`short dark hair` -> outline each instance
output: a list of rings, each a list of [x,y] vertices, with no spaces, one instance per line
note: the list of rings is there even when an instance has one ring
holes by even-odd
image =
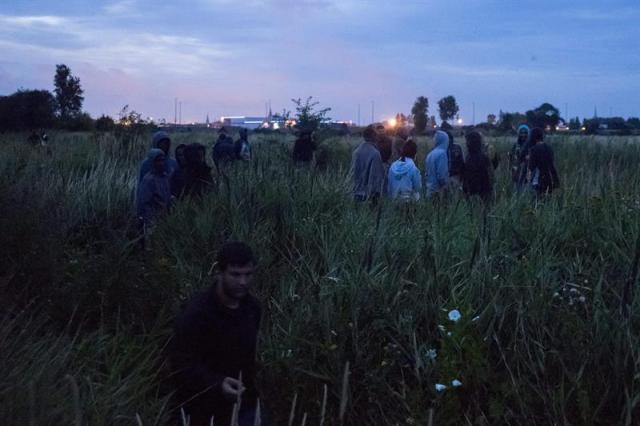
[[[216,259],[217,265],[220,271],[225,271],[230,266],[244,266],[250,263],[255,265],[257,262],[252,250],[245,242],[232,241],[224,244],[217,253]]]
[[[404,144],[402,148],[402,157],[404,158],[408,157],[414,159],[417,153],[417,144],[412,140],[414,139],[408,139]]]
[[[534,144],[538,142],[540,142],[544,140],[544,130],[541,128],[537,127],[531,130],[530,139],[531,143]]]
[[[476,131],[473,131],[465,135],[466,142],[469,153],[473,153],[476,154],[482,152],[482,141],[483,139],[480,133]]]
[[[377,134],[375,129],[371,124],[364,129],[363,136],[365,140],[370,141],[375,141]]]

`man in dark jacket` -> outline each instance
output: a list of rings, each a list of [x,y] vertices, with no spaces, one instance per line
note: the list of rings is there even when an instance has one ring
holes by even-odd
[[[211,287],[193,297],[185,310],[177,319],[174,337],[171,346],[171,363],[176,372],[177,396],[192,426],[209,425],[212,416],[218,425],[228,425],[234,417],[240,426],[254,424],[258,395],[255,383],[256,368],[255,364],[257,337],[261,315],[260,303],[249,294],[257,262],[250,248],[242,242],[229,242],[222,247],[217,256],[217,274]],[[233,407],[239,400],[241,405]]]
[[[300,164],[309,164],[313,159],[313,154],[317,147],[312,132],[308,130],[303,130],[295,142],[293,151],[292,156],[294,162]]]
[[[544,142],[544,130],[540,128],[534,128],[531,132],[529,156],[529,168],[531,175],[531,185],[536,191],[538,196],[549,194],[560,185],[558,174],[555,167],[554,154],[552,149],[548,144]]]
[[[233,140],[227,133],[225,128],[221,128],[219,131],[219,135],[218,139],[213,148],[212,153],[212,158],[217,169],[220,171],[220,167],[234,161],[236,157],[235,145]]]
[[[454,142],[454,138],[451,132],[447,131],[446,132],[449,138],[448,154],[449,170],[449,182],[455,190],[459,190],[462,182],[462,172],[464,165],[464,157],[462,148]]]
[[[483,140],[482,135],[478,132],[474,131],[466,135],[466,141],[468,154],[462,169],[462,177],[463,189],[466,195],[479,195],[482,199],[486,201],[490,200],[493,194],[493,169],[492,164],[489,158],[483,151]]]
[[[383,191],[385,180],[385,172],[381,155],[376,144],[377,136],[376,131],[372,126],[368,126],[364,132],[364,142],[359,145],[352,154],[351,173],[353,180],[353,189],[354,199],[359,202],[367,200],[371,200],[372,204],[376,204]]]

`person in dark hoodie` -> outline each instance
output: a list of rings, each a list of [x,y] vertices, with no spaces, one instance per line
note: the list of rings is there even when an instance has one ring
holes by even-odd
[[[257,340],[261,317],[260,302],[250,294],[257,262],[250,247],[241,242],[227,242],[218,252],[216,260],[217,271],[211,287],[193,297],[176,321],[174,336],[170,344],[170,361],[177,389],[176,396],[192,426],[209,425],[213,416],[216,425],[229,425],[233,415],[234,403],[241,401],[236,417],[240,426],[254,425],[258,396],[256,385],[256,362]],[[266,424],[263,416],[260,424]]]
[[[165,156],[165,171],[169,179],[178,168],[178,164],[174,159],[170,158],[170,153],[171,141],[167,132],[159,131],[154,134],[152,140],[152,148],[161,149]],[[153,167],[152,162],[147,158],[142,163],[140,167],[138,179],[138,183],[140,183],[144,177]]]
[[[393,143],[391,138],[387,134],[385,129],[383,125],[377,125],[376,128],[377,137],[376,138],[376,144],[380,153],[382,162],[385,166],[387,168],[392,157],[393,151]]]
[[[313,132],[309,130],[302,130],[299,135],[295,142],[292,154],[292,158],[295,164],[309,164],[313,159],[314,152],[317,147],[313,136]]]
[[[184,195],[192,197],[200,197],[213,188],[212,169],[206,163],[206,150],[204,146],[195,142],[194,144],[188,145],[185,151],[185,155],[187,163],[185,174],[184,191]]]
[[[467,157],[463,164],[462,173],[462,183],[464,193],[469,196],[475,195],[479,195],[483,200],[487,201],[491,199],[493,192],[493,166],[489,158],[483,150],[483,139],[480,133],[474,131],[466,135]]]
[[[529,168],[531,175],[531,186],[535,189],[538,196],[549,194],[555,189],[559,187],[560,183],[557,171],[555,165],[553,149],[544,141],[544,130],[540,128],[535,128],[531,131],[529,155]]]
[[[175,148],[174,153],[176,161],[178,165],[178,168],[181,168],[186,167],[186,163],[185,150],[187,146],[186,144],[180,144]]]
[[[420,171],[414,163],[414,159],[417,153],[417,145],[412,139],[408,139],[403,145],[400,158],[391,164],[388,176],[388,193],[391,199],[405,201],[419,200],[422,186]]]
[[[166,160],[165,153],[160,149],[154,148],[150,150],[147,158],[152,166],[151,170],[145,174],[139,186],[136,200],[137,206],[137,214],[143,230],[144,240],[144,247],[148,250],[151,248],[150,241],[154,229],[160,217],[167,213],[172,203],[169,181],[166,170]]]
[[[236,157],[235,147],[233,139],[228,135],[226,130],[223,126],[219,131],[218,139],[215,144],[212,151],[212,158],[217,169],[220,171],[220,167],[228,164],[234,161]]]
[[[352,155],[351,173],[353,180],[353,189],[354,199],[359,202],[370,200],[374,206],[382,193],[385,182],[385,173],[381,155],[376,144],[377,133],[373,126],[368,126],[363,133],[364,141],[354,151]]]
[[[517,140],[513,145],[509,155],[510,168],[513,182],[515,185],[517,190],[521,190],[526,185],[527,181],[528,168],[527,163],[528,158],[530,141],[530,135],[531,131],[528,125],[523,124],[518,127],[517,134]]]
[[[464,157],[462,148],[457,144],[455,143],[454,138],[451,132],[447,131],[446,132],[449,139],[448,155],[449,173],[449,183],[453,189],[458,190],[460,189],[462,182],[462,170],[464,166]]]
[[[236,158],[243,161],[250,161],[252,156],[252,151],[251,146],[248,140],[248,133],[247,129],[241,129],[240,132],[239,139],[235,143]]]
[[[170,178],[170,185],[171,193],[174,197],[179,198],[182,196],[184,189],[187,164],[185,155],[185,151],[188,145],[185,144],[181,144],[175,148],[174,152],[178,166],[177,171],[176,169]]]

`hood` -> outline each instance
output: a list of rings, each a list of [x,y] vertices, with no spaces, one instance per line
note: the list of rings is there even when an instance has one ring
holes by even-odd
[[[169,134],[163,131],[159,131],[155,133],[154,134],[152,138],[152,148],[158,148],[158,145],[160,141],[166,139],[171,140]]]
[[[391,166],[389,170],[389,173],[398,179],[402,178],[402,177],[410,172],[415,166],[413,160],[409,158],[405,158],[405,161],[399,160],[395,161]]]
[[[449,138],[447,134],[443,131],[436,131],[434,138],[435,142],[435,148],[433,149],[438,148],[442,149],[446,151],[448,150],[449,142]]]
[[[165,154],[161,149],[157,148],[152,148],[149,152],[147,158],[152,162],[156,160],[159,156],[161,156],[165,157]]]
[[[529,142],[531,135],[531,131],[530,127],[526,124],[521,124],[517,129],[517,135],[519,136],[521,130],[526,130],[527,134],[527,139],[524,143]]]

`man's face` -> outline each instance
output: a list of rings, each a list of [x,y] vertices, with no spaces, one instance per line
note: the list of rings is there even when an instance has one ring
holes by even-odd
[[[181,149],[176,152],[176,160],[177,160],[179,164],[186,164],[186,159],[184,151],[184,149]]]
[[[525,130],[523,129],[519,131],[518,140],[521,142],[527,141],[526,140],[528,136],[528,132]]]
[[[251,287],[254,275],[255,265],[250,263],[244,266],[230,265],[221,274],[223,291],[227,297],[238,300],[244,298],[248,293]]]
[[[165,166],[165,157],[160,155],[155,158],[153,165],[154,163],[154,168],[157,173],[159,173],[164,172]]]
[[[167,155],[170,149],[170,146],[171,144],[169,139],[163,139],[159,142],[158,143],[158,148],[160,149]]]

